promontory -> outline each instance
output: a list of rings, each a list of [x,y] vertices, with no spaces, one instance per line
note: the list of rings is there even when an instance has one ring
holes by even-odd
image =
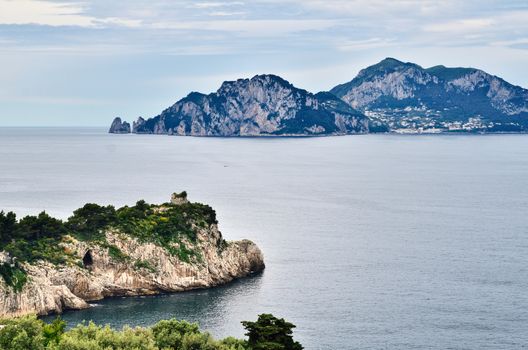
[[[158,205],[138,201],[135,205],[118,208],[89,203],[74,212],[67,221],[56,219],[43,212],[36,216],[27,216],[18,220],[13,212],[0,213],[0,316],[59,313],[66,309],[81,309],[91,307],[87,302],[113,296],[151,295],[217,286],[262,271],[265,266],[262,252],[253,242],[246,240],[231,242],[224,240],[218,228],[215,211],[207,205],[188,202],[186,192],[172,195],[170,202]]]

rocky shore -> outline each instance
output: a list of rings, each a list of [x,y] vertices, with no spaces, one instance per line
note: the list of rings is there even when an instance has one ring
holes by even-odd
[[[15,291],[0,278],[0,316],[17,316],[34,313],[41,315],[52,313],[59,313],[67,309],[81,309],[90,307],[87,302],[113,296],[126,296],[149,295],[213,287],[263,270],[265,266],[262,252],[253,242],[246,240],[231,242],[224,241],[216,224],[206,225],[192,225],[197,235],[194,242],[183,240],[180,244],[191,246],[199,258],[187,261],[171,253],[167,248],[151,242],[144,242],[134,236],[115,229],[106,229],[104,243],[79,240],[71,236],[65,236],[60,245],[74,263],[57,265],[46,261],[20,263],[27,274],[27,281],[20,291]],[[3,251],[0,263],[13,264],[14,260]],[[163,205],[155,210],[164,211]]]

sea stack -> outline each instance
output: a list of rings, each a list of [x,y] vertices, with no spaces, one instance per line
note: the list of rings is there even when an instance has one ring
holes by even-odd
[[[113,121],[109,130],[109,133],[120,134],[126,134],[131,133],[131,128],[129,123],[125,121],[122,121],[120,117],[116,117]]]

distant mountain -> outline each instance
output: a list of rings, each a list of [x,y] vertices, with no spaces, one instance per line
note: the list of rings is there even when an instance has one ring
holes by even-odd
[[[513,85],[500,78],[474,68],[448,68],[444,66],[437,66],[425,69],[415,63],[405,63],[389,57],[376,64],[364,69],[350,82],[335,87],[330,91],[352,107],[361,111],[371,118],[372,122],[388,126],[391,131],[409,132],[460,131],[478,132],[511,131],[528,131],[528,90]]]
[[[116,117],[110,129],[110,133],[141,133],[204,136],[251,136],[274,135],[278,136],[335,135],[374,132],[427,133],[438,132],[528,132],[528,90],[513,85],[500,78],[474,68],[448,68],[444,66],[436,66],[426,69],[414,63],[402,62],[393,58],[386,58],[380,62],[364,69],[350,82],[336,86],[329,92],[311,93],[295,87],[280,77],[273,75],[258,75],[253,78],[224,82],[218,91],[207,95],[193,92],[156,116],[146,120],[140,117],[131,128],[129,124]]]
[[[294,136],[313,135],[339,135],[357,133],[365,133],[369,131],[369,123],[366,117],[332,94],[328,93],[313,94],[295,87],[280,77],[273,75],[258,75],[253,78],[224,82],[217,92],[206,95],[201,93],[193,92],[165,110],[159,115],[146,120],[140,117],[133,125],[132,132],[136,133],[205,136],[254,136],[269,135]],[[127,130],[121,121],[114,120],[115,131]]]

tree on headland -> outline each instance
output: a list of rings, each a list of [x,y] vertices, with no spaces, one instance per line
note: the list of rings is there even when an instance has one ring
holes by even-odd
[[[17,224],[16,214],[13,212],[4,213],[4,211],[0,211],[0,245],[9,242],[13,237],[14,232]]]
[[[256,322],[244,321],[242,323],[247,331],[246,335],[249,337],[248,342],[250,349],[255,350],[302,350],[303,348],[301,344],[293,340],[292,330],[296,326],[284,320],[283,318],[279,319],[270,314],[261,314]]]

